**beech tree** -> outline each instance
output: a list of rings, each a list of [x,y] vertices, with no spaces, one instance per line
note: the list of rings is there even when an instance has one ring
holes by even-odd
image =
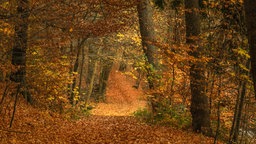
[[[210,122],[210,115],[209,111],[208,98],[205,91],[206,82],[205,77],[204,63],[199,61],[195,62],[191,62],[190,75],[191,99],[191,107],[190,109],[192,117],[192,126],[194,131],[198,131],[206,134],[210,134],[211,133]],[[186,11],[185,15],[186,27],[186,41],[189,46],[190,46],[191,50],[190,55],[197,59],[201,58],[202,56],[202,52],[203,48],[200,44],[200,38],[199,38],[201,30],[200,24],[200,13],[198,12],[199,8],[199,0],[185,0],[185,7]]]
[[[30,95],[26,89],[26,54],[28,38],[28,28],[29,22],[28,24],[29,12],[29,1],[27,0],[19,0],[21,1],[17,1],[17,8],[15,25],[14,42],[12,50],[12,64],[18,69],[15,71],[11,73],[10,79],[15,82],[20,83],[18,87],[18,89],[23,89],[21,92],[28,102],[32,103],[32,99]],[[19,92],[19,90],[16,91]]]
[[[251,63],[251,74],[253,79],[254,85],[254,89],[255,97],[256,99],[256,12],[255,10],[256,6],[256,2],[253,0],[244,0],[245,15],[246,19],[247,30],[247,34],[249,46],[249,51]]]
[[[139,19],[140,35],[141,33],[142,48],[146,57],[146,61],[148,66],[145,67],[149,67],[147,69],[147,79],[149,84],[149,88],[152,89],[156,88],[156,83],[153,72],[157,69],[158,66],[156,58],[157,50],[157,48],[152,44],[155,40],[155,37],[153,23],[153,11],[152,7],[151,2],[150,0],[140,0],[137,7],[138,15]]]

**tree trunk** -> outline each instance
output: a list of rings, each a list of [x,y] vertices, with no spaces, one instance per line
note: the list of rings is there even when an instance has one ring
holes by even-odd
[[[119,71],[124,72],[125,72],[125,71],[127,68],[127,64],[125,60],[124,60],[126,56],[125,52],[123,49],[122,55],[122,59],[119,63]]]
[[[21,93],[26,99],[29,103],[32,103],[32,99],[30,95],[26,89],[26,81],[25,83],[26,77],[26,53],[28,37],[28,28],[29,8],[29,1],[27,0],[21,0],[17,1],[17,20],[15,25],[14,44],[12,51],[12,64],[18,68],[17,71],[11,73],[10,80],[15,82],[19,83],[23,90],[22,89]]]
[[[155,55],[156,55],[157,51],[156,47],[151,44],[155,39],[155,35],[153,26],[153,22],[152,15],[153,17],[152,10],[153,12],[150,2],[150,0],[140,0],[138,5],[137,8],[139,20],[140,30],[141,37],[142,41],[142,45],[144,53],[146,57],[146,61],[148,66],[149,64],[149,68],[147,68],[147,77],[150,89],[154,89],[155,87],[154,76],[153,71],[158,67],[157,62]]]
[[[201,62],[196,62],[198,63],[193,63],[191,64],[190,73],[190,81],[191,93],[192,97],[191,100],[191,108],[192,122],[192,126],[193,130],[197,132],[201,132],[206,135],[211,134],[209,109],[208,98],[205,91],[206,83],[205,74],[204,76],[205,71],[203,67],[205,65]],[[192,51],[192,52],[189,54],[195,58],[200,58],[202,47],[199,46],[198,41],[200,33],[200,14],[196,11],[199,10],[199,4],[198,0],[185,0],[185,5],[186,11],[185,15],[186,27],[186,40]]]
[[[254,84],[255,99],[256,97],[256,14],[255,7],[256,9],[256,4],[255,0],[244,0],[245,15],[247,27],[248,36],[249,46],[249,52],[251,59],[251,72]]]
[[[244,80],[241,85],[241,90],[239,90],[239,103],[237,103],[238,107],[237,111],[237,115],[235,116],[234,117],[234,121],[237,121],[235,122],[234,133],[232,137],[232,143],[235,142],[237,142],[239,133],[240,123],[242,115],[243,105],[244,107],[244,101],[246,93],[246,83]]]
[[[244,103],[246,96],[246,90],[247,80],[245,79],[241,79],[239,85],[238,89],[238,93],[236,101],[235,109],[233,119],[232,125],[230,133],[229,142],[230,144],[235,143],[238,141],[239,130],[240,128],[240,123],[242,116],[243,109],[244,105]],[[249,72],[245,71],[246,70],[241,69],[239,74],[241,75],[245,75],[249,76]],[[251,62],[247,61],[246,66],[246,68],[250,69],[250,63]]]
[[[98,93],[97,98],[96,100],[100,101],[100,100],[104,102],[106,101],[106,97],[105,96],[106,92],[107,84],[111,70],[113,65],[113,61],[112,59],[103,57],[101,63],[102,63],[100,76],[99,79],[99,95]],[[114,56],[114,53],[107,44],[108,44],[108,38],[106,37],[104,38],[103,39],[103,44],[104,46],[102,50],[102,54],[107,54],[107,56]]]
[[[90,84],[93,73],[94,66],[97,61],[97,56],[98,58],[97,54],[97,50],[100,49],[94,46],[92,46],[91,42],[89,42],[88,47],[88,64],[87,73],[86,82],[87,86]]]
[[[79,42],[78,40],[77,53],[75,63],[74,65],[73,72],[77,73],[78,72],[79,62],[79,58],[81,51],[81,50],[83,47],[86,40],[86,38],[83,39]],[[76,76],[73,80],[72,87],[71,85],[72,91],[69,99],[71,104],[74,105],[75,103],[74,98],[75,94],[74,91],[76,87]]]
[[[87,87],[87,93],[86,97],[87,96],[85,100],[85,106],[87,109],[87,105],[90,103],[90,99],[92,95],[94,86],[95,78],[97,73],[98,63],[99,63],[97,59],[94,59],[93,66],[92,64],[89,68],[91,71],[91,77],[87,80],[90,80]],[[99,55],[101,51],[101,47],[100,47],[96,50],[98,51],[94,54],[98,56]],[[89,44],[89,50],[91,46]]]
[[[101,96],[97,99],[99,100],[102,100],[104,103],[106,99],[105,96],[107,85],[107,84],[109,77],[113,64],[113,62],[107,61],[109,62],[104,62],[102,68],[100,76],[100,78],[99,85],[100,83],[99,90],[99,95],[97,96]]]
[[[78,89],[80,96],[82,93],[82,87],[83,75],[84,71],[85,57],[85,51],[83,47],[82,49],[82,55],[81,64],[80,71],[79,82]],[[81,98],[84,99],[84,97]]]

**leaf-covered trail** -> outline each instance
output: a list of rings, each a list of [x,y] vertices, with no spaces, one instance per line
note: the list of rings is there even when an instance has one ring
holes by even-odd
[[[38,112],[38,110],[33,108],[28,108],[23,105],[19,106],[13,129],[0,130],[0,143],[7,144],[24,144],[43,144],[47,143],[58,144],[56,143],[65,144],[169,144],[204,144],[213,143],[213,140],[192,132],[179,130],[170,127],[156,126],[150,126],[139,121],[134,117],[130,115],[139,108],[146,107],[145,100],[141,99],[142,91],[132,90],[131,86],[128,86],[129,81],[121,81],[121,84],[116,83],[116,80],[123,77],[120,73],[112,75],[112,76],[109,82],[109,88],[107,93],[108,99],[108,104],[99,104],[93,112],[94,115],[87,118],[83,118],[78,120],[70,121],[55,113],[47,111]]]
[[[189,143],[193,144],[208,143],[212,143],[213,141],[204,137],[200,135],[197,135],[191,132],[186,132],[172,128],[168,127],[158,126],[150,126],[139,121],[135,119],[132,115],[136,110],[146,107],[146,102],[143,97],[144,93],[141,89],[137,89],[131,88],[134,82],[130,79],[128,79],[122,74],[120,72],[112,71],[108,82],[107,99],[107,103],[99,103],[96,108],[91,112],[95,115],[89,118],[89,124],[84,121],[80,122],[89,127],[93,126],[90,133],[85,134],[90,137],[86,142],[89,143],[95,142],[96,143],[110,143],[117,144],[115,143],[134,144],[144,144],[148,143],[157,144],[182,144]],[[83,138],[78,141],[83,143]],[[77,140],[79,139],[73,138]]]
[[[138,110],[146,107],[146,102],[144,96],[143,90],[141,88],[137,89],[133,88],[133,84],[135,84],[134,80],[126,76],[120,72],[114,70],[110,73],[110,77],[108,82],[108,86],[106,94],[107,103],[98,103],[96,109],[91,110],[93,115],[118,116],[131,116],[134,112]]]
[[[212,139],[206,138],[204,136],[192,133],[174,129],[169,127],[155,126],[150,126],[142,123],[138,121],[133,117],[125,116],[91,116],[91,117],[83,119],[77,121],[57,120],[47,120],[40,119],[36,121],[28,123],[23,124],[21,131],[26,131],[27,133],[6,132],[0,131],[0,143],[7,144],[13,143],[30,144],[43,144],[47,143],[58,144],[56,143],[65,144],[169,144],[202,144],[213,143]]]
[[[70,143],[85,143],[92,144],[90,143],[107,144],[117,144],[121,143],[126,144],[146,144],[150,143],[155,144],[184,144],[188,143],[193,144],[201,144],[213,142],[200,135],[196,135],[190,132],[185,132],[177,130],[171,128],[156,126],[151,126],[138,122],[134,117],[122,116],[93,116],[89,118],[90,119],[77,121],[73,126],[77,131],[70,131],[70,129],[62,129],[67,132],[66,136],[68,137],[67,141]]]

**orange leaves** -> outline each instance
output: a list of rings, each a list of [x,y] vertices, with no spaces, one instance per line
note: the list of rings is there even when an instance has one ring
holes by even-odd
[[[85,119],[81,119],[76,121],[68,121],[58,116],[48,112],[44,111],[39,113],[35,113],[36,109],[30,109],[25,116],[24,113],[18,113],[19,119],[16,124],[16,128],[29,133],[16,133],[0,131],[1,137],[0,142],[4,144],[13,142],[20,143],[79,143],[77,144],[89,143],[93,144],[98,143],[137,143],[144,144],[149,143],[182,144],[186,143],[193,144],[197,144],[202,143],[207,144],[213,143],[213,139],[205,137],[199,134],[195,134],[191,132],[186,132],[168,127],[154,126],[150,126],[139,122],[133,117],[127,117],[121,116],[117,117],[111,116],[93,116]],[[37,119],[34,121],[30,120]]]

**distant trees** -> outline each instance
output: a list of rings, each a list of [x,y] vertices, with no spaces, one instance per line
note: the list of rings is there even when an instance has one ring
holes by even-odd
[[[2,36],[8,33],[10,37],[1,39],[1,57],[4,57],[1,62],[1,79],[9,75],[6,71],[4,67],[12,67],[3,61],[8,61],[10,52],[11,50],[11,64],[15,66],[10,77],[12,81],[22,84],[21,93],[31,102],[32,98],[30,94],[34,95],[35,100],[39,103],[43,105],[49,102],[51,106],[58,104],[61,108],[68,100],[72,105],[87,99],[90,82],[86,84],[85,80],[93,75],[87,73],[89,70],[94,69],[96,78],[92,83],[92,89],[98,89],[94,87],[99,86],[100,95],[104,95],[106,91],[106,85],[109,73],[113,63],[113,48],[108,46],[110,42],[106,40],[102,43],[103,36],[106,38],[116,32],[126,29],[128,25],[133,25],[130,14],[136,12],[135,8],[136,2],[132,0],[119,2],[121,1],[82,1],[78,0],[51,2],[42,0],[38,1],[20,0],[22,1],[1,1],[0,19],[1,25],[0,31]],[[91,53],[87,50],[89,42],[88,38],[92,41],[94,51],[99,51],[99,53]],[[89,57],[95,57],[98,65],[94,68],[94,64],[90,67],[93,62]],[[8,47],[3,45],[7,43],[13,48],[6,50]]]

